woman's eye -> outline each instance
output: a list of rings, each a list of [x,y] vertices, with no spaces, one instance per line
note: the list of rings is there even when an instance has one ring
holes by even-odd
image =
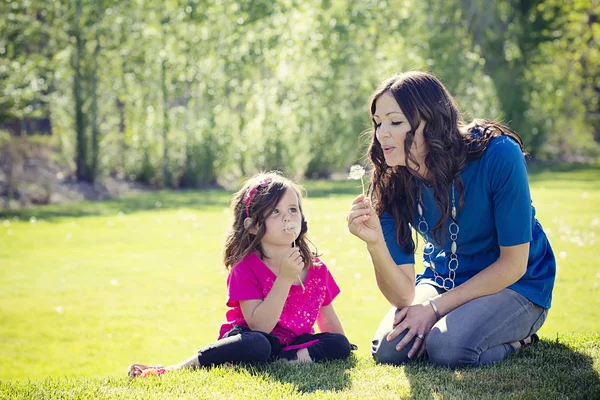
[[[381,125],[381,123],[379,123],[375,122],[375,127],[376,129],[380,127]]]
[[[401,121],[393,121],[392,120],[391,125],[399,125],[403,122]]]

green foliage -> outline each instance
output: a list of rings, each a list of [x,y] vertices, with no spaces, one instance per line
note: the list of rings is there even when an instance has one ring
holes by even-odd
[[[529,149],[539,158],[593,159],[599,155],[600,126],[598,97],[600,56],[598,52],[599,14],[598,3],[581,0],[507,0],[488,3],[474,0],[436,1],[257,1],[213,2],[197,0],[139,1],[128,0],[23,2],[6,0],[0,3],[0,56],[0,123],[18,123],[24,119],[50,117],[54,134],[66,137],[64,153],[73,155],[80,179],[92,180],[103,173],[130,176],[160,185],[194,187],[211,184],[223,176],[244,176],[264,168],[277,168],[298,176],[325,176],[341,171],[364,156],[364,143],[358,136],[369,124],[367,105],[370,93],[381,80],[396,72],[412,69],[427,69],[441,78],[470,117],[497,118],[517,129],[526,140]]]

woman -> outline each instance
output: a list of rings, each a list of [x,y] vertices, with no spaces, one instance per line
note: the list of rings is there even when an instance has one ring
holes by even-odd
[[[373,263],[377,284],[393,308],[383,319],[373,341],[372,354],[377,362],[397,364],[425,355],[431,363],[452,367],[485,365],[503,360],[520,347],[537,342],[536,332],[544,322],[550,305],[556,267],[553,252],[532,207],[522,141],[514,131],[493,121],[476,120],[467,126],[461,119],[456,104],[441,82],[431,75],[423,72],[410,72],[394,76],[383,82],[373,95],[370,108],[373,130],[369,152],[372,168],[370,198],[359,195],[353,202],[347,218],[350,231],[365,242]],[[415,229],[423,242],[424,273],[415,277],[415,248],[411,229]]]

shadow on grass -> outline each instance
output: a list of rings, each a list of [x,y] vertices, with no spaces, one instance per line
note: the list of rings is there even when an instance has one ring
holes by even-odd
[[[311,393],[317,391],[342,391],[351,386],[351,378],[348,371],[356,365],[356,359],[353,355],[350,359],[342,361],[336,361],[306,365],[288,365],[276,363],[253,367],[253,373],[267,380],[271,380],[294,385],[299,393]]]
[[[83,201],[66,204],[30,207],[17,210],[0,210],[0,219],[12,219],[29,220],[32,216],[37,219],[50,221],[65,218],[75,218],[93,216],[116,215],[120,212],[127,214],[144,211],[187,208],[201,210],[210,207],[229,207],[231,198],[233,192],[222,189],[211,189],[207,190],[152,191],[129,195],[121,198],[101,201]],[[305,187],[309,198],[319,198],[340,195],[356,195],[360,193],[360,182],[354,181],[326,181],[307,181]]]
[[[590,356],[574,350],[569,346],[559,342],[542,340],[538,345],[521,350],[507,360],[489,367],[475,368],[466,368],[454,370],[432,366],[423,361],[405,366],[405,372],[411,384],[411,397],[416,399],[473,398],[509,398],[546,399],[564,398],[575,399],[600,399],[600,373],[594,369],[594,359]],[[597,335],[588,337],[591,348],[585,347],[597,355],[600,348]]]

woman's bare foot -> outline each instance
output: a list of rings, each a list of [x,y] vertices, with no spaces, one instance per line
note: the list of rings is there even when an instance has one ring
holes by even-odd
[[[516,342],[511,343],[511,346],[516,350],[517,350],[522,347],[524,347],[535,344],[539,341],[539,339],[538,335],[534,333],[526,338]]]

